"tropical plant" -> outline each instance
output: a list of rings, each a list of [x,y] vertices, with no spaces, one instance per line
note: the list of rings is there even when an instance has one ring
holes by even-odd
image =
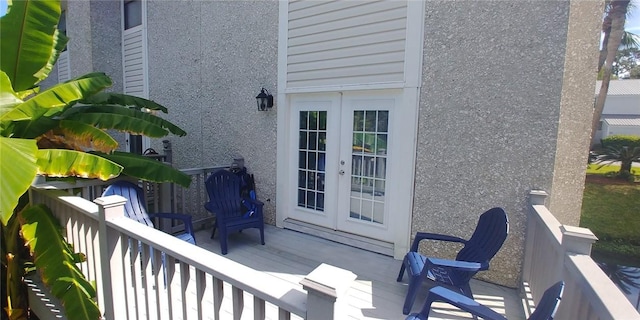
[[[44,206],[27,207],[26,193],[36,175],[52,177],[69,177],[110,179],[122,174],[145,180],[159,182],[175,182],[186,187],[191,183],[188,176],[160,162],[140,156],[116,151],[118,144],[105,130],[110,129],[162,138],[170,133],[182,136],[186,134],[182,129],[148,111],[168,112],[166,108],[152,101],[122,94],[102,92],[113,83],[104,73],[90,73],[41,91],[38,84],[48,76],[68,40],[56,27],[60,17],[60,0],[9,0],[7,14],[0,18],[0,131],[0,216],[2,231],[2,277],[4,310],[11,319],[25,319],[27,307],[21,283],[25,264],[30,258],[24,256],[20,233],[34,257],[35,267],[40,269],[45,284],[49,285],[53,294],[61,299],[70,319],[87,319],[96,318],[97,307],[94,301],[91,287],[82,276],[74,263],[83,260],[82,254],[75,254],[58,231],[57,222]]]
[[[602,25],[603,41],[599,57],[597,74],[603,69],[601,87],[595,102],[591,129],[591,142],[599,125],[608,91],[616,55],[621,46],[628,48],[634,47],[638,48],[638,36],[624,31],[626,16],[632,8],[631,0],[605,0],[605,14]]]
[[[628,179],[632,176],[631,170],[633,162],[640,162],[640,147],[621,146],[623,147],[606,147],[603,154],[599,156],[595,163],[601,164],[598,169],[604,166],[613,162],[620,162],[621,167],[618,173],[618,177]]]

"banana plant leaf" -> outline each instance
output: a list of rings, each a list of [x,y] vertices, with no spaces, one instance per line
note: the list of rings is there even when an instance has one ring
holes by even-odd
[[[72,320],[79,319],[99,319],[101,315],[98,306],[93,299],[96,295],[95,288],[85,279],[76,263],[84,261],[84,255],[75,253],[71,245],[66,242],[61,232],[62,227],[47,207],[43,205],[36,205],[23,210],[19,215],[22,235],[34,258],[34,262],[41,275],[44,284],[51,289],[52,294],[61,300],[64,307],[67,318]]]
[[[122,166],[115,162],[100,156],[89,153],[71,150],[53,149],[45,149],[37,151],[37,160],[38,174],[54,177],[61,177],[72,176],[84,178],[97,178],[105,181],[118,176],[123,170]]]
[[[12,88],[11,83],[7,75],[4,71],[0,71],[0,116],[10,111],[17,105],[23,102]]]
[[[116,129],[133,133],[152,134],[140,130],[146,126],[155,130],[158,127],[162,128],[166,136],[167,131],[179,136],[185,136],[186,132],[172,123],[162,118],[141,110],[114,105],[91,105],[89,106],[76,106],[67,110],[63,113],[62,117],[99,126],[104,129]],[[151,137],[160,137],[165,136],[156,136],[148,135]]]
[[[42,79],[35,76],[50,60],[52,53],[51,49],[54,45],[54,35],[61,11],[59,0],[46,1],[24,0],[10,2],[7,14],[0,18],[0,50],[2,57],[0,61],[0,69],[6,72],[13,86],[14,91],[18,92],[31,88]]]
[[[91,152],[117,163],[123,166],[124,168],[122,173],[129,176],[153,182],[174,182],[186,188],[188,188],[191,182],[190,176],[174,168],[159,161],[139,155],[125,152],[120,152],[116,151],[111,154],[106,154],[98,152]]]
[[[160,126],[149,122],[143,121],[139,118],[117,114],[103,113],[89,113],[85,114],[80,114],[69,117],[68,119],[92,125],[102,129],[113,129],[130,132],[132,134],[143,135],[154,138],[159,138],[168,135],[168,131]]]
[[[70,39],[66,35],[62,33],[56,28],[53,36],[54,42],[54,47],[52,48],[52,52],[49,60],[45,66],[39,71],[35,75],[40,81],[46,79],[52,70],[59,57],[59,56],[64,49]]]
[[[5,226],[13,213],[13,211],[17,204],[20,196],[27,191],[37,171],[36,159],[37,147],[35,140],[0,137],[0,154],[2,158],[0,162],[0,219]]]
[[[154,102],[154,101],[134,96],[119,93],[107,92],[101,92],[80,101],[80,102],[85,104],[102,105],[112,105],[129,106],[134,107],[138,109],[146,108],[152,110],[157,110],[167,114],[167,108]]]
[[[26,121],[30,123],[43,116],[52,116],[63,111],[64,109],[69,108],[71,103],[96,93],[112,85],[111,79],[103,73],[93,73],[55,86],[16,106],[10,111],[5,113],[0,116],[0,134],[5,135],[7,130],[12,127],[12,122],[19,121]],[[23,132],[18,132],[14,131],[13,136],[22,137]],[[28,130],[29,126],[28,124],[24,130]]]
[[[101,129],[85,123],[69,120],[61,120],[59,123],[59,127],[64,137],[66,145],[75,149],[92,149],[108,153],[114,151],[118,146],[118,142],[106,132]]]

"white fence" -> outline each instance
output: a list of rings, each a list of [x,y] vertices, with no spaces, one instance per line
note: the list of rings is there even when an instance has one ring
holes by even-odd
[[[60,190],[49,190],[32,187],[30,192],[31,202],[46,204],[65,227],[67,240],[74,245],[75,250],[86,253],[87,260],[80,265],[83,274],[97,285],[97,300],[105,319],[288,319],[293,318],[316,319],[333,319],[336,299],[339,293],[350,286],[356,276],[351,272],[323,264],[301,281],[302,287],[250,268],[124,217],[123,206],[126,200],[118,196],[99,198],[94,203]],[[253,303],[245,303],[245,299],[250,299]]]
[[[556,317],[558,319],[594,320],[601,319],[622,319],[629,320],[640,319],[640,315],[623,294],[592,259],[590,256],[591,246],[597,239],[589,229],[562,225],[543,204],[547,194],[542,191],[532,191],[530,195],[530,210],[528,219],[526,245],[523,269],[524,290],[537,303],[540,299],[543,292],[554,283],[560,280],[565,280],[565,290]]]

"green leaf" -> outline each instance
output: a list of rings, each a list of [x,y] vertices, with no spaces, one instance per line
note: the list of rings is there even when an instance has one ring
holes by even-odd
[[[27,191],[37,173],[36,157],[37,147],[35,140],[8,138],[0,137],[0,218],[5,226],[12,215],[15,208],[21,195]]]
[[[54,44],[54,33],[60,17],[60,0],[43,1],[29,0],[13,1],[6,15],[0,18],[0,56],[0,69],[6,72],[16,92],[32,88],[40,80],[35,75],[49,62]]]
[[[102,113],[88,113],[86,114],[80,114],[67,118],[71,120],[82,122],[92,125],[102,129],[114,129],[129,132],[133,134],[139,134],[155,138],[163,137],[167,135],[169,132],[160,126],[155,124],[143,121],[138,118],[118,114]]]
[[[12,88],[11,83],[8,77],[4,71],[0,71],[0,116],[10,111],[17,105],[23,102],[17,95]]]
[[[103,73],[93,73],[55,86],[18,105],[8,112],[0,116],[0,132],[4,135],[6,130],[11,127],[12,122],[19,121],[27,121],[31,123],[41,117],[46,116],[50,117],[68,108],[70,104],[81,99],[96,93],[108,87],[112,84],[110,78]],[[15,136],[22,137],[23,132],[13,132]],[[24,129],[28,130],[29,124]]]
[[[143,134],[153,137],[161,137],[166,135],[168,131],[179,136],[185,136],[186,132],[172,123],[162,118],[141,110],[111,105],[95,105],[93,106],[77,106],[66,111],[63,115],[63,117],[99,126],[104,129],[116,129],[132,133]],[[89,116],[86,114],[95,114],[95,116]],[[161,132],[165,134],[158,136]],[[157,128],[162,128],[162,131]]]
[[[72,251],[72,246],[65,241],[61,231],[62,227],[47,207],[42,204],[27,208],[19,214],[22,235],[34,258],[35,265],[40,272],[44,284],[51,290],[52,294],[61,300],[68,319],[99,319],[100,311],[96,303],[93,299],[96,294],[95,288],[85,278],[76,264],[74,258],[76,254]]]
[[[79,147],[102,151],[103,152],[110,152],[114,150],[118,147],[118,142],[104,131],[91,125],[80,122],[69,120],[63,120],[59,122],[59,126],[63,133],[66,141],[70,145],[72,144]]]
[[[174,168],[159,161],[139,155],[125,152],[117,152],[117,151],[112,154],[106,154],[95,152],[94,153],[111,160],[123,166],[124,168],[122,173],[126,175],[145,180],[155,182],[174,182],[186,188],[191,184],[191,178],[187,175]]]
[[[45,66],[34,75],[38,78],[40,82],[41,81],[47,78],[54,66],[63,50],[67,44],[69,39],[62,33],[56,28],[53,38],[54,38],[54,45],[52,49],[51,55],[49,60]]]
[[[122,171],[122,166],[115,162],[93,154],[72,150],[46,149],[37,151],[37,159],[38,173],[44,175],[54,177],[59,177],[74,176],[84,178],[97,178],[103,180],[107,180],[118,176]]]
[[[131,106],[140,109],[145,108],[151,110],[158,110],[167,113],[167,108],[150,100],[134,96],[124,94],[108,92],[102,92],[92,96],[85,99],[79,102],[86,104],[103,105],[110,105]]]

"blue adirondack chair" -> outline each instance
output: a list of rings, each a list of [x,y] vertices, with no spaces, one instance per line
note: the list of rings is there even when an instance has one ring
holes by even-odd
[[[473,299],[469,281],[478,271],[487,270],[489,266],[489,262],[502,246],[508,234],[508,218],[503,208],[492,208],[481,215],[473,235],[467,240],[455,236],[418,232],[413,242],[410,250],[405,256],[397,280],[401,282],[406,269],[409,277],[409,288],[403,307],[403,314],[409,314],[418,291],[423,281],[428,279],[438,284],[455,288],[468,297]],[[458,253],[455,261],[423,256],[418,253],[419,243],[423,240],[429,240],[457,242],[465,245]]]
[[[157,218],[179,220],[183,222],[185,228],[184,232],[173,235],[178,238],[193,244],[196,244],[192,223],[192,218],[190,215],[174,213],[148,213],[146,209],[146,204],[144,200],[144,194],[141,188],[135,184],[128,181],[121,180],[112,184],[105,189],[102,196],[116,195],[120,195],[128,200],[124,207],[126,216],[150,227],[154,227],[152,219]]]
[[[475,317],[479,317],[490,320],[504,320],[508,319],[474,300],[454,291],[438,286],[430,290],[421,312],[409,315],[406,320],[427,320],[433,302],[440,301],[450,304],[470,313]],[[557,310],[563,293],[564,285],[564,281],[559,281],[545,291],[535,310],[528,319],[531,320],[552,320],[555,316]]]
[[[256,228],[260,230],[261,244],[265,245],[264,236],[263,203],[257,200],[252,197],[242,198],[240,192],[240,178],[235,174],[226,170],[219,170],[210,175],[205,182],[206,189],[210,200],[204,205],[207,210],[215,215],[216,219],[212,232],[211,238],[213,238],[217,229],[220,229],[220,241],[221,251],[223,255],[227,254],[227,240],[229,232],[240,231],[250,228]]]

